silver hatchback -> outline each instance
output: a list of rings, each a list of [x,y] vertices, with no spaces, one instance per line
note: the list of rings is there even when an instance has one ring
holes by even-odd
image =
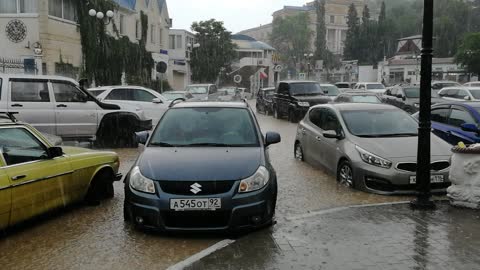
[[[354,188],[380,194],[408,194],[415,190],[416,182],[417,137],[418,124],[409,114],[391,105],[379,104],[363,104],[344,103],[340,104],[328,104],[315,106],[310,109],[298,127],[295,143],[294,153],[296,159],[320,166],[335,174],[338,181]],[[431,141],[432,148],[431,159],[432,178],[431,179],[433,192],[438,193],[443,192],[450,184],[448,177],[450,165],[451,147],[441,139],[432,134]]]

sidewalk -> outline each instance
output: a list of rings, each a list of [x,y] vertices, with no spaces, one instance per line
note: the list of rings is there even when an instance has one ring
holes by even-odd
[[[344,208],[287,220],[281,220],[273,228],[253,233],[238,240],[229,246],[206,257],[187,268],[192,270],[203,269],[315,269],[432,269],[480,269],[480,211],[460,209],[449,206],[448,202],[439,202],[437,211],[431,212],[411,211],[408,204],[386,205]]]

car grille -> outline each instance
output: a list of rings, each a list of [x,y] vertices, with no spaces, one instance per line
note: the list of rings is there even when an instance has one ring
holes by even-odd
[[[230,191],[235,183],[235,181],[196,181],[198,182],[192,181],[160,181],[160,187],[163,192],[170,194],[181,195],[209,195],[220,194],[225,193]],[[199,187],[200,191],[196,194],[191,191],[192,187],[190,187],[197,183],[202,187]]]
[[[439,161],[431,163],[431,170],[434,171],[441,171],[446,169],[450,167],[450,163],[447,161]],[[417,168],[417,164],[415,163],[398,163],[396,167],[397,169],[410,172],[416,172]]]
[[[179,228],[214,228],[227,227],[229,223],[230,219],[231,213],[230,211],[188,211],[186,212],[164,212],[162,216],[166,227]]]

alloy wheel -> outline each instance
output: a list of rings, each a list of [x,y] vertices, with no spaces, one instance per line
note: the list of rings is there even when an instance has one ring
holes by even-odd
[[[300,143],[297,143],[295,147],[295,159],[299,161],[304,161],[304,157],[302,148]]]
[[[348,187],[353,187],[353,173],[351,168],[348,164],[344,164],[341,168],[339,173],[340,183]]]

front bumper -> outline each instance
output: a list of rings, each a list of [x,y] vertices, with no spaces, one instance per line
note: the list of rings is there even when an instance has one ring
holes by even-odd
[[[352,164],[353,174],[359,189],[361,189],[373,193],[384,195],[414,195],[417,193],[416,188],[416,184],[410,184],[410,177],[417,174],[414,172],[401,171],[394,168],[386,169],[369,165],[362,161],[357,161]],[[451,184],[449,178],[449,169],[430,173],[433,175],[442,175],[444,179],[444,183],[431,183],[431,192],[434,194],[444,194],[446,190]]]
[[[158,182],[156,184],[157,194],[145,194],[132,189],[126,181],[126,187],[125,210],[130,220],[140,227],[162,231],[233,231],[245,229],[253,229],[261,227],[271,222],[272,200],[276,200],[276,195],[274,185],[271,180],[263,189],[254,192],[243,194],[237,194],[237,192],[240,181],[237,181],[228,192],[221,194],[204,195],[200,196],[180,195],[169,194],[162,191]],[[170,199],[200,199],[202,198],[221,198],[221,208],[214,211],[175,211],[170,209]]]

